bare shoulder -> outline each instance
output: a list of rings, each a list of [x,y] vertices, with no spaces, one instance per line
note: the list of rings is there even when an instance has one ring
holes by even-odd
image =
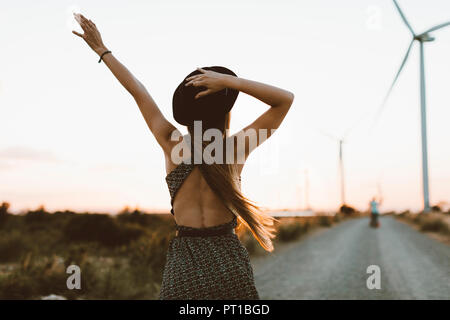
[[[167,142],[167,146],[164,150],[165,161],[166,171],[167,174],[174,170],[177,166],[184,162],[188,164],[191,157],[191,153],[189,139],[189,134],[183,135],[180,131],[176,130],[177,131],[173,131],[169,141]]]

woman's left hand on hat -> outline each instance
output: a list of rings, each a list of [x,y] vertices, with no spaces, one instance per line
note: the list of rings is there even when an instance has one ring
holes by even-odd
[[[185,86],[205,87],[206,89],[198,93],[195,97],[196,99],[207,95],[216,92],[220,91],[226,88],[225,81],[226,77],[230,77],[228,75],[208,70],[205,70],[201,68],[196,69],[202,73],[195,75],[185,79],[186,83]]]

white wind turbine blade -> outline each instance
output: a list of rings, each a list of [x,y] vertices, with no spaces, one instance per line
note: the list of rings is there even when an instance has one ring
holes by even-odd
[[[401,73],[408,58],[413,45],[414,39],[410,42],[410,44],[405,55],[403,60],[397,73],[380,107],[375,115],[375,119],[370,131],[372,130],[375,124],[380,116],[393,89],[397,81],[399,76]]]
[[[317,129],[318,132],[324,136],[330,139],[331,140],[335,141],[339,141],[339,139],[333,135],[329,133],[324,130],[320,129]]]
[[[422,35],[427,33],[432,32],[445,27],[450,25],[450,20],[449,22],[443,23],[433,27],[422,33]]]
[[[412,40],[407,50],[403,60],[397,73],[383,101],[383,104],[385,104],[390,94],[398,79],[398,78],[402,71],[405,65],[408,58],[413,45],[414,40]]]
[[[353,130],[361,124],[365,117],[366,119],[367,117],[370,112],[371,111],[367,110],[365,112],[361,114],[359,118],[353,122],[351,126],[349,126],[342,136],[342,140],[346,141],[348,138],[348,137]]]
[[[393,0],[394,3],[401,17],[405,24],[408,28],[409,29],[413,36],[415,36],[415,34],[411,26],[403,13],[398,4],[396,0]]]

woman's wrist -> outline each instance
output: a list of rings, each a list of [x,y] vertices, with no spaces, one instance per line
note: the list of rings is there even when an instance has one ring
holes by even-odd
[[[105,51],[108,51],[108,47],[107,49],[106,46],[102,46],[100,47],[99,48],[94,50],[100,57]]]
[[[239,88],[240,86],[240,78],[230,75],[225,75],[223,81],[224,86],[231,89],[240,90]]]

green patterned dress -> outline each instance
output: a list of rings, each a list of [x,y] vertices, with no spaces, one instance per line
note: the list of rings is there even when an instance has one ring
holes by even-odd
[[[230,222],[217,226],[202,228],[195,228],[176,225],[178,235],[170,241],[160,294],[160,299],[170,299],[183,300],[194,299],[198,300],[215,299],[226,300],[230,299],[251,300],[260,299],[254,284],[253,272],[248,253],[234,232],[237,224],[236,216]],[[166,178],[170,193],[172,206],[176,193],[187,176],[192,172],[194,165],[183,163],[171,172]]]

